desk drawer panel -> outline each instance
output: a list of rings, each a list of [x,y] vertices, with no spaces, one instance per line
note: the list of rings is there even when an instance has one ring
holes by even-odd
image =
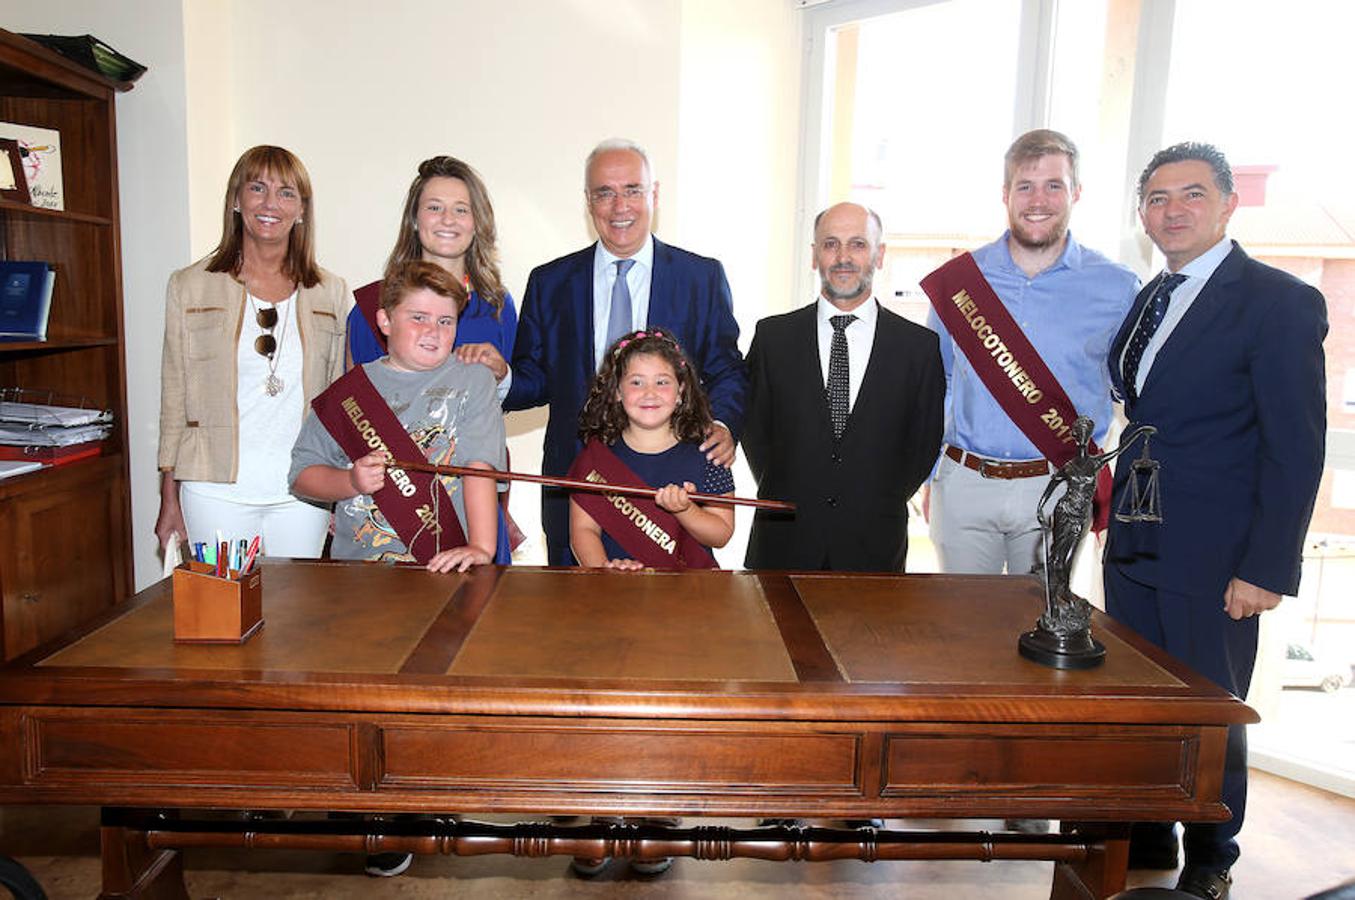
[[[65,718],[35,716],[29,720],[33,783],[64,782],[94,777],[139,783],[244,784],[289,784],[353,786],[350,768],[350,730],[347,726],[280,722],[265,723],[207,720],[168,713],[153,718],[121,716],[116,722],[85,717]]]
[[[1191,795],[1195,789],[1190,775],[1199,746],[1188,734],[1041,734],[1021,733],[983,733],[891,735],[886,741],[884,795],[934,794],[938,791],[986,794],[1011,788],[1024,796],[1113,793],[1161,793],[1175,797]]]
[[[705,793],[766,793],[811,791],[833,796],[859,796],[860,736],[851,734],[693,732],[583,729],[472,728],[453,732],[399,726],[383,728],[384,769],[383,786],[536,786],[679,791],[698,789]]]

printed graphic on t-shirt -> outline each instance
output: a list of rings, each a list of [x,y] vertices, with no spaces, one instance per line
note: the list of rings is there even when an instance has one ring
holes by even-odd
[[[452,465],[456,449],[458,425],[467,402],[467,391],[434,384],[423,391],[412,403],[403,402],[397,397],[390,400],[389,405],[427,460],[436,465]],[[353,534],[353,542],[367,550],[365,558],[383,562],[411,561],[414,557],[405,550],[405,546],[369,495],[360,495],[340,504],[346,506],[345,512],[355,524]],[[453,476],[438,476],[449,498],[460,488],[460,479]]]

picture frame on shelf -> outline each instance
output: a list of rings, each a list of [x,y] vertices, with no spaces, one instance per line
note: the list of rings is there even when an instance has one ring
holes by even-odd
[[[0,121],[0,138],[14,140],[18,145],[29,195],[28,202],[35,207],[57,210],[65,210],[62,171],[60,133],[54,129]]]
[[[0,195],[3,199],[21,203],[30,203],[30,196],[27,181],[23,167],[22,153],[17,141],[9,138],[0,138],[0,153],[3,157],[0,161]]]

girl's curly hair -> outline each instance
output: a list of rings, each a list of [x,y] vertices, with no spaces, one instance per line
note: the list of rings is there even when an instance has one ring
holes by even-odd
[[[649,354],[660,357],[670,364],[677,375],[679,390],[679,399],[671,420],[672,431],[679,441],[700,443],[714,421],[705,392],[693,368],[676,341],[667,331],[656,328],[647,328],[622,336],[605,353],[601,367],[591,383],[589,393],[580,416],[579,437],[585,442],[594,437],[607,445],[615,442],[629,423],[619,396],[619,387],[630,359],[637,354]]]

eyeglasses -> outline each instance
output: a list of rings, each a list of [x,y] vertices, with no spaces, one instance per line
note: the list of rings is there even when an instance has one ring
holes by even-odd
[[[271,361],[277,349],[277,343],[272,331],[278,323],[278,312],[275,306],[268,305],[256,310],[256,324],[267,332],[258,336],[254,343],[254,350],[260,355],[266,357]]]
[[[629,201],[634,201],[642,199],[648,195],[652,187],[651,185],[627,185],[618,192],[610,187],[602,187],[589,190],[587,194],[590,203],[594,205],[607,205],[611,203],[619,196]]]

